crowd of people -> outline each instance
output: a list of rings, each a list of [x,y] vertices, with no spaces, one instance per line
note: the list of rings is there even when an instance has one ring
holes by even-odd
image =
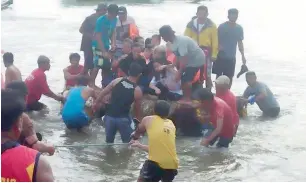
[[[187,24],[184,35],[177,35],[170,25],[165,25],[160,28],[158,33],[149,38],[145,39],[141,36],[135,20],[128,13],[126,7],[119,7],[115,4],[98,4],[95,13],[87,17],[83,22],[79,30],[82,35],[81,49],[84,53],[84,66],[80,64],[81,57],[77,52],[69,55],[70,65],[63,70],[65,82],[65,89],[60,95],[53,92],[48,85],[45,73],[50,69],[50,59],[46,56],[42,55],[38,57],[37,62],[38,67],[22,82],[21,71],[14,64],[14,55],[8,51],[3,54],[3,61],[6,68],[5,79],[2,84],[1,99],[1,117],[2,181],[54,181],[53,175],[49,164],[39,153],[47,153],[53,155],[55,150],[54,146],[40,141],[34,129],[32,120],[26,113],[30,111],[39,111],[47,107],[38,100],[44,95],[62,103],[61,112],[62,118],[68,129],[81,129],[89,125],[95,114],[102,111],[107,143],[113,143],[117,131],[119,131],[123,142],[147,151],[150,155],[140,171],[139,181],[172,181],[177,174],[178,164],[175,141],[176,135],[176,128],[173,122],[169,119],[170,107],[169,101],[173,101],[196,108],[205,113],[199,120],[203,127],[203,137],[200,145],[228,148],[237,132],[239,124],[239,117],[236,104],[236,96],[230,91],[235,73],[237,44],[241,54],[242,66],[242,73],[246,72],[246,79],[248,86],[243,95],[243,101],[244,105],[257,103],[264,114],[273,117],[278,116],[280,109],[279,105],[270,89],[264,83],[257,81],[255,72],[247,70],[243,44],[244,35],[242,26],[236,23],[238,16],[238,9],[228,9],[228,20],[217,28],[216,24],[208,17],[208,7],[199,5],[195,16]],[[155,115],[142,117],[141,110],[141,103],[144,95],[155,95],[159,99],[155,105],[154,110]],[[138,140],[146,132],[148,136],[148,145],[141,144]],[[216,95],[212,93],[212,72],[218,76],[215,81]],[[101,88],[96,85],[96,78],[100,69],[102,74]],[[10,168],[21,161],[25,163],[17,169]],[[132,128],[134,121],[139,121],[135,130]],[[166,42],[165,46],[160,43],[162,39]],[[134,117],[130,112],[133,105]],[[205,81],[206,87],[202,88]]]

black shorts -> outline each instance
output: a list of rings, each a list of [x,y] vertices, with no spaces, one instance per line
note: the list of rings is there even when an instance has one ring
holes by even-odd
[[[183,71],[181,77],[181,82],[183,83],[192,82],[197,73],[200,69],[204,67],[204,64],[203,66],[197,67],[186,67]]]
[[[264,116],[271,117],[273,118],[278,116],[280,112],[280,107],[274,107],[276,108],[271,108],[269,109],[264,111],[263,114]]]
[[[231,78],[234,76],[235,72],[236,58],[227,58],[225,57],[223,52],[219,52],[217,58],[217,59],[213,64],[212,72],[218,76],[225,75]]]
[[[140,175],[139,180],[145,182],[160,182],[158,181],[167,182],[172,182],[175,177],[177,174],[178,173],[176,169],[163,169],[156,163],[152,161],[148,160],[146,160],[140,172]]]
[[[93,57],[93,53],[92,49],[90,49],[85,51],[84,52],[84,65],[85,69],[93,69],[94,67]]]
[[[47,107],[46,105],[38,101],[30,104],[27,104],[26,109],[28,111],[39,111]]]

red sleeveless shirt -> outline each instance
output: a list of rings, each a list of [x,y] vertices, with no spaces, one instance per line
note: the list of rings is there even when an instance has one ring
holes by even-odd
[[[68,72],[72,75],[76,75],[82,73],[84,68],[82,65],[80,65],[77,67],[68,66]],[[72,87],[76,85],[76,81],[74,80],[66,80],[66,88],[67,86]]]
[[[39,158],[40,154],[39,152],[35,150],[18,144],[16,147],[10,148],[5,151],[1,154],[1,181],[4,182],[35,182],[36,171]]]

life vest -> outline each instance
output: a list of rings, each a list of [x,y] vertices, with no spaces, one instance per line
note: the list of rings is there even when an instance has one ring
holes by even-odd
[[[136,37],[139,36],[139,30],[137,26],[135,25],[137,24],[130,24],[129,27],[129,36],[132,40]]]
[[[1,181],[4,182],[35,182],[36,180],[36,176],[37,166],[40,154],[39,152],[35,150],[21,145],[16,142],[12,141],[9,141],[1,145]]]

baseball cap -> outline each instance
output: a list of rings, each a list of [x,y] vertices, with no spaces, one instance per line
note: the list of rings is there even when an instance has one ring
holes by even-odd
[[[161,36],[171,33],[175,33],[175,30],[174,32],[170,25],[165,25],[163,26],[159,29],[159,33]]]
[[[221,85],[230,85],[230,80],[227,76],[223,75],[222,75],[218,77],[215,81],[216,84]]]
[[[118,13],[119,14],[127,14],[127,10],[126,7],[122,6],[120,8],[119,6]]]
[[[101,4],[98,4],[96,10],[95,8],[96,11],[104,9],[107,9],[108,5],[107,7],[107,4],[103,3],[99,3]]]

